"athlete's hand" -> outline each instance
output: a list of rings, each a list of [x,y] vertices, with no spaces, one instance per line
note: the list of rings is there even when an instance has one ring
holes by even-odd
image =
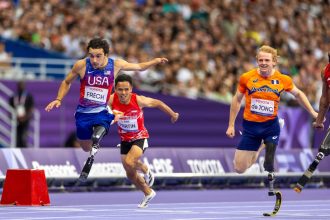
[[[123,116],[125,114],[123,112],[115,110],[112,110],[112,111],[115,116],[114,121],[113,119],[113,123],[115,123],[119,121],[119,118]]]
[[[179,113],[175,113],[171,118],[171,122],[174,123],[178,120],[179,116]]]
[[[324,130],[324,124],[323,123],[319,123],[315,121],[314,123],[313,121],[313,127],[317,129]]]
[[[55,100],[51,102],[46,106],[45,111],[49,112],[51,110],[55,107],[58,108],[61,106],[61,101],[56,99],[57,100]]]
[[[161,58],[155,58],[156,62],[159,64],[163,64],[168,62],[168,59],[163,57]]]
[[[233,138],[235,135],[235,128],[233,126],[229,126],[227,129],[226,134],[229,138]]]

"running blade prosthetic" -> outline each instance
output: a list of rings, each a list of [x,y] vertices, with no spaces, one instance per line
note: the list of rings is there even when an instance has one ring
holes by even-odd
[[[318,153],[315,158],[313,162],[312,162],[308,168],[300,178],[297,183],[295,187],[294,186],[294,191],[296,191],[298,193],[300,193],[308,181],[309,181],[317,167],[320,162],[324,157],[325,156],[322,152],[318,152]]]
[[[86,182],[87,178],[89,174],[94,161],[94,156],[92,155],[89,157],[88,157],[87,161],[86,161],[84,166],[82,170],[78,180],[81,182]]]
[[[272,212],[270,213],[263,213],[263,216],[275,216],[278,212],[280,209],[282,201],[282,195],[280,191],[276,191],[275,193],[276,199],[275,206]]]

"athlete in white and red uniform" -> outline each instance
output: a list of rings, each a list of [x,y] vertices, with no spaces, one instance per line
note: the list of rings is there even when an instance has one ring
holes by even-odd
[[[148,146],[148,141],[149,135],[144,125],[143,107],[158,108],[168,114],[171,118],[172,124],[178,120],[179,114],[173,111],[170,107],[160,100],[138,95],[132,92],[132,79],[129,75],[123,74],[119,74],[115,81],[115,94],[112,94],[109,101],[109,105],[116,115],[116,120],[118,123],[118,132],[121,138],[121,159],[128,178],[139,189],[146,195],[144,197],[138,208],[145,208],[149,205],[150,200],[154,198],[156,194],[155,191],[150,188],[153,185],[154,179],[153,175],[148,166],[142,163],[140,159],[143,153]],[[144,178],[139,175],[138,171],[144,173]]]
[[[330,104],[330,53],[328,54],[329,58],[329,62],[326,67],[322,70],[321,75],[322,73],[322,94],[320,98],[319,109],[318,115],[315,122],[313,123],[313,127],[319,129],[323,130],[324,128],[324,124],[326,113],[328,112]],[[323,152],[325,156],[326,156],[330,155],[330,129],[328,129],[328,131],[325,137],[321,146],[320,145],[319,151]]]
[[[330,102],[330,53],[328,53],[329,62],[325,68],[321,71],[322,79],[322,94],[320,98],[319,108],[319,112],[315,122],[313,122],[313,127],[317,129],[324,130],[324,126],[325,116],[329,110]],[[311,178],[314,172],[321,161],[325,156],[330,156],[330,129],[328,129],[326,134],[322,142],[319,147],[318,152],[315,158],[298,181],[294,189],[296,192],[300,193],[305,185]]]
[[[122,142],[131,142],[140,139],[145,139],[149,138],[148,132],[144,125],[144,114],[137,101],[137,94],[133,93],[131,95],[130,102],[127,104],[121,103],[116,92],[113,96],[112,107],[114,112],[123,114],[118,118],[118,132]]]
[[[107,132],[114,117],[107,109],[107,105],[112,89],[114,78],[120,70],[133,71],[142,71],[158,64],[165,63],[169,60],[165,58],[155,58],[149,61],[141,63],[128,63],[127,61],[120,59],[113,60],[108,58],[110,46],[106,40],[99,38],[94,38],[89,42],[87,47],[88,57],[77,61],[70,72],[62,82],[55,100],[49,103],[45,109],[47,111],[60,107],[62,100],[66,95],[70,89],[71,83],[79,77],[81,79],[81,83],[79,103],[77,107],[75,116],[78,140],[83,150],[87,152],[91,152],[91,155],[95,155],[100,141]]]

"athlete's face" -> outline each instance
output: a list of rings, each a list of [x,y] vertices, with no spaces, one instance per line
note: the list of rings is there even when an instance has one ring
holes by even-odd
[[[106,63],[107,56],[104,53],[103,49],[101,48],[96,49],[90,48],[89,49],[88,54],[90,58],[91,63],[94,69],[98,69],[104,67],[104,66]]]
[[[276,63],[273,58],[273,55],[270,53],[262,52],[261,50],[257,56],[257,61],[259,68],[260,74],[264,76],[268,76],[272,74],[273,68],[275,67]]]
[[[125,81],[123,82],[118,82],[115,88],[115,91],[119,98],[120,103],[124,104],[128,104],[129,103],[132,91],[132,87],[129,82]]]

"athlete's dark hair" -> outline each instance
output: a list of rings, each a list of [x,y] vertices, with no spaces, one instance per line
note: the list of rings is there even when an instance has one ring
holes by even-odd
[[[116,77],[115,82],[115,86],[116,86],[118,82],[129,82],[131,86],[133,85],[133,81],[131,76],[126,74],[120,74]]]
[[[87,48],[87,52],[88,52],[90,48],[97,49],[98,49],[102,48],[104,52],[104,54],[108,55],[109,53],[109,47],[110,47],[108,42],[104,39],[100,38],[95,38],[91,40],[90,41],[88,44]]]

